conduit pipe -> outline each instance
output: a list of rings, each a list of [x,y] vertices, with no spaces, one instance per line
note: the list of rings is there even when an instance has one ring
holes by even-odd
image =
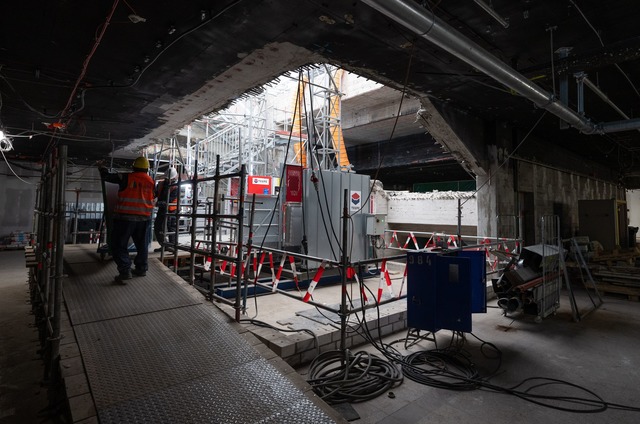
[[[598,127],[598,133],[611,133],[634,130],[640,130],[640,119],[632,119],[625,113],[603,92],[583,73],[576,74],[577,79],[589,88],[605,102],[609,105],[626,120],[616,121],[599,124]]]
[[[611,133],[636,130],[640,129],[640,118],[634,118],[626,120],[616,121],[600,124],[598,126],[598,133]]]
[[[505,28],[509,28],[509,22],[508,22],[497,13],[492,7],[492,6],[486,3],[482,0],[474,0],[474,2],[484,10],[499,23]]]
[[[545,109],[581,132],[587,134],[601,133],[606,125],[596,125],[556,100],[553,95],[530,81],[526,77],[512,69],[480,46],[472,41],[412,0],[361,0],[366,4],[409,29],[417,34],[523,96],[531,101],[539,107]],[[637,123],[635,128],[640,128],[640,123]]]
[[[586,74],[581,72],[576,74],[575,76],[578,81],[581,82],[589,88],[591,89],[591,91],[599,97],[625,119],[630,119],[628,115],[627,115],[603,92],[588,78]]]

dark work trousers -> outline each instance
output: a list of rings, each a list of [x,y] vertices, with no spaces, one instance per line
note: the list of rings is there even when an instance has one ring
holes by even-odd
[[[176,218],[174,215],[175,212],[167,213],[166,209],[161,207],[162,208],[158,208],[156,216],[154,223],[154,232],[156,239],[158,243],[162,244],[167,242],[164,231],[164,223],[167,219],[167,233],[169,233],[168,241],[170,244],[174,244],[176,235]]]
[[[118,269],[119,273],[125,273],[131,269],[131,261],[128,248],[130,236],[133,241],[136,248],[136,255],[133,261],[137,270],[143,271],[147,271],[148,267],[148,231],[150,227],[150,221],[132,221],[120,219],[114,219],[110,246],[113,257]]]

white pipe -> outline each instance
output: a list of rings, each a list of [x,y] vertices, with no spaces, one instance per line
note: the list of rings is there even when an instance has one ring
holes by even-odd
[[[553,95],[530,81],[524,76],[511,68],[477,44],[467,38],[443,21],[414,2],[409,0],[362,0],[363,2],[424,38],[530,100],[539,107],[547,110],[585,134],[595,134],[599,129],[592,123],[569,108],[554,99]]]
[[[588,78],[585,73],[577,76],[581,81],[588,87],[606,103],[612,107],[616,112],[626,119],[630,119],[629,116],[624,113],[613,101],[609,99],[607,95],[603,92],[590,80]]]

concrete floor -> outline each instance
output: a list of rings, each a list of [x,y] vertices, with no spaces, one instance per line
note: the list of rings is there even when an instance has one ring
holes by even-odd
[[[2,274],[0,281],[0,424],[43,423],[54,422],[45,415],[48,406],[47,387],[42,384],[44,373],[43,363],[37,352],[40,348],[37,331],[29,302],[29,289],[23,249],[15,251],[0,251],[0,267]]]
[[[494,301],[489,301],[487,314],[474,314],[472,334],[494,345],[501,351],[502,361],[498,374],[490,379],[490,383],[503,387],[512,387],[530,377],[544,377],[562,380],[587,388],[608,402],[640,407],[640,303],[628,300],[623,296],[604,296],[605,303],[578,323],[573,322],[569,300],[563,290],[560,307],[556,315],[548,317],[538,324],[530,315],[505,317]],[[352,405],[361,418],[356,423],[381,423],[388,424],[437,422],[462,424],[532,422],[597,423],[640,423],[640,412],[623,411],[611,409],[598,413],[577,413],[560,411],[536,405],[513,396],[484,390],[462,392],[440,389],[422,385],[405,378],[401,385],[392,389],[393,394],[383,395],[373,400]],[[281,327],[294,312],[309,309],[310,305],[279,295],[270,295],[257,298],[257,319]],[[498,364],[497,360],[486,358],[483,353],[494,358],[496,352],[467,333],[462,349],[476,365],[482,376],[488,376]],[[335,304],[340,300],[340,286],[326,287],[317,286],[314,297],[320,303]],[[562,393],[578,397],[590,397],[585,393],[563,385],[550,385],[535,393],[555,395]],[[433,342],[423,341],[405,351],[403,342],[392,345],[404,355],[434,348]],[[438,348],[449,347],[452,334],[449,330],[437,332]],[[590,304],[585,292],[575,288],[578,306],[587,310]],[[355,353],[362,350],[383,357],[371,344],[352,349]],[[386,344],[404,338],[407,334],[403,331],[382,339]],[[247,317],[255,316],[256,306],[251,298]],[[296,370],[307,379],[308,365]],[[395,273],[394,290],[398,294],[399,273]],[[561,404],[555,405],[573,408],[580,405]],[[371,285],[377,286],[377,279]]]
[[[526,378],[539,376],[565,380],[592,390],[608,402],[640,407],[640,304],[621,297],[606,296],[604,305],[579,323],[572,322],[568,300],[564,295],[557,314],[537,323],[530,317],[505,318],[492,300],[488,313],[474,316],[474,334],[499,348],[502,353],[502,362],[499,373],[490,380],[493,384],[504,387],[514,386]],[[510,395],[481,390],[459,392],[424,386],[405,378],[402,384],[376,399],[352,405],[361,418],[355,423],[488,423],[537,422],[590,423],[640,423],[640,412],[613,410],[592,414],[565,412],[535,405]],[[47,406],[45,389],[41,387],[42,365],[35,351],[39,348],[28,301],[28,292],[22,251],[0,253],[0,263],[4,276],[0,285],[0,389],[0,423],[21,423],[44,422],[37,412]],[[279,295],[258,297],[258,319],[277,325],[288,316],[309,306]],[[496,364],[496,359],[488,359],[481,354],[479,341],[467,334],[464,349],[485,376]],[[339,302],[339,287],[317,287],[315,297],[322,302],[333,304]],[[405,351],[401,342],[393,345],[404,354],[434,347],[432,342],[423,341]],[[563,386],[548,386],[544,393],[569,393],[574,396],[586,396]],[[452,332],[440,331],[437,336],[439,348],[447,347]],[[403,338],[405,331],[383,339],[387,343]],[[247,317],[253,317],[257,311],[251,298]],[[306,366],[297,370],[304,378],[309,370]],[[352,350],[376,351],[370,346],[363,346]],[[495,353],[485,347],[484,352],[491,356]],[[586,301],[581,296],[579,303],[585,307]]]

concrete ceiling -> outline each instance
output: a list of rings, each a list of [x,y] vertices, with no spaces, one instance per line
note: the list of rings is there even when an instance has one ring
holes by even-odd
[[[222,108],[230,101],[284,71],[324,60],[398,89],[404,88],[415,98],[424,96],[487,122],[505,122],[526,133],[541,115],[535,105],[358,0],[253,0],[177,2],[165,0],[133,0],[96,3],[79,0],[25,2],[5,2],[0,19],[0,124],[14,137],[11,157],[38,161],[49,154],[58,142],[68,143],[71,157],[80,162],[102,158],[121,148],[133,154],[152,140],[169,136],[200,114]],[[574,72],[583,71],[632,119],[639,114],[640,39],[636,28],[640,13],[635,0],[553,0],[492,0],[492,7],[510,23],[506,29],[470,0],[418,1],[424,8],[550,93],[564,75],[569,79],[569,107],[577,108]],[[535,129],[536,136],[619,172],[622,176],[640,173],[640,131],[628,131],[604,135],[583,135],[574,129],[560,130],[557,118],[548,113]],[[596,123],[622,119],[619,114],[588,90],[585,97],[585,115]],[[551,53],[560,47],[572,47],[566,60]],[[352,135],[355,144],[373,137],[364,132]],[[401,118],[399,132],[403,132],[410,118]]]

